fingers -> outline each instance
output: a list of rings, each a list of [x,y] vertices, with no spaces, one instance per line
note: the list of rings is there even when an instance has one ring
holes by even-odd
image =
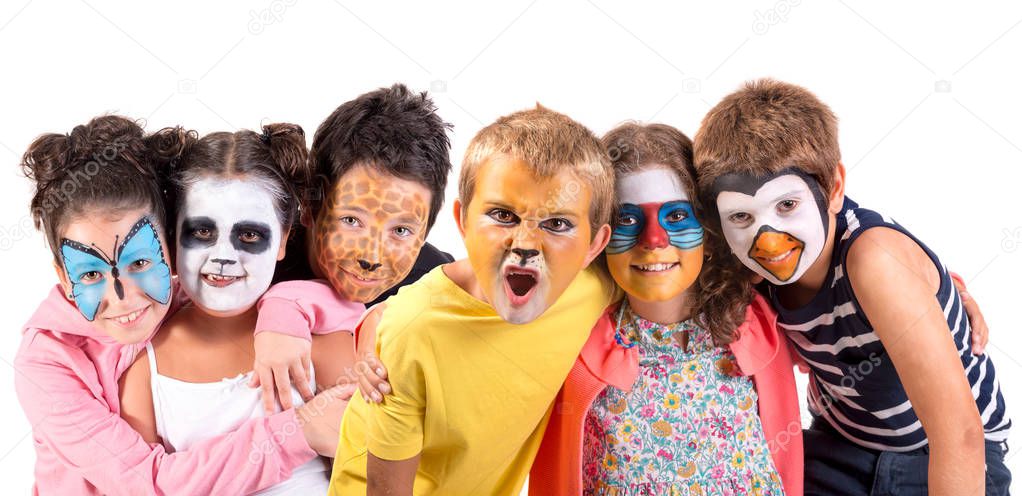
[[[368,370],[372,372],[372,375],[366,376],[372,384],[373,383],[375,389],[384,395],[391,393],[391,388],[389,384],[386,380],[388,376],[387,370],[374,354],[370,354],[366,356],[366,361],[368,366]]]
[[[274,369],[273,374],[273,380],[276,385],[279,400],[282,408],[285,410],[292,408],[291,388],[289,368],[285,366]]]
[[[256,375],[259,375],[259,384],[262,390],[262,400],[265,412],[268,416],[274,413],[274,402],[273,378],[272,371],[268,368],[259,368]]]
[[[307,373],[307,369],[303,366],[293,366],[290,370],[295,386],[303,400],[303,401],[308,402],[313,398],[314,394],[311,388]]]
[[[372,373],[369,368],[368,364],[365,362],[359,362],[356,366],[356,372],[358,388],[364,398],[369,402],[378,403],[382,401],[382,395],[377,389],[374,383],[368,378],[368,374]]]
[[[312,373],[312,369],[311,358],[308,354],[302,355],[302,364],[305,372],[305,376],[307,379],[313,377]],[[301,393],[304,401],[309,401],[314,395],[314,390],[307,398],[304,392],[302,392],[302,388],[298,388]],[[307,380],[303,382],[309,382]]]

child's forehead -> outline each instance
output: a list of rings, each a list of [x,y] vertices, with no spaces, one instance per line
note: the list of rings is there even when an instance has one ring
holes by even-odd
[[[569,166],[565,166],[548,174],[542,174],[540,168],[521,159],[504,155],[492,157],[480,166],[476,174],[476,181],[473,198],[490,202],[500,202],[512,206],[520,205],[523,209],[539,205],[549,211],[564,210],[587,210],[592,196],[592,186],[580,177],[578,173]]]

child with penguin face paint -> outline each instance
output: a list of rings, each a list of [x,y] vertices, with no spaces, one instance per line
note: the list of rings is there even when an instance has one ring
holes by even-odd
[[[801,437],[786,434],[783,449],[770,442],[799,418],[792,362],[771,321],[771,313],[761,298],[748,305],[739,293],[727,295],[730,305],[705,306],[706,290],[697,282],[701,272],[714,261],[704,262],[704,228],[695,211],[691,140],[675,128],[661,124],[626,123],[610,131],[602,140],[614,164],[617,196],[611,238],[605,253],[607,268],[625,295],[622,301],[610,306],[594,328],[559,396],[554,410],[562,413],[551,419],[530,477],[545,483],[529,490],[531,495],[628,493],[652,490],[658,494],[687,492],[695,484],[707,493],[726,493],[734,487],[758,487],[766,494],[801,494]],[[709,422],[723,422],[732,428],[714,433],[713,441],[692,445],[685,443]],[[608,443],[606,438],[628,435],[622,442]],[[654,467],[637,474],[630,467]],[[743,456],[740,464],[733,463],[736,454]],[[619,465],[605,460],[629,460]]]
[[[712,256],[734,258],[766,281],[761,288],[778,313],[778,324],[810,369],[809,408],[815,419],[806,434],[806,492],[823,494],[863,494],[878,486],[904,494],[1006,494],[1011,475],[1004,465],[1004,443],[1011,425],[991,360],[981,352],[987,335],[969,325],[980,317],[975,302],[958,293],[965,290],[934,253],[902,226],[886,216],[860,206],[844,194],[845,172],[840,160],[836,119],[829,108],[803,87],[767,79],[750,82],[724,99],[706,115],[695,143],[695,166],[710,232],[717,247]],[[727,280],[717,277],[708,283],[727,286]],[[835,485],[835,480],[867,482]]]
[[[25,325],[23,342],[15,358],[17,392],[36,439],[36,492],[46,494],[252,493],[279,482],[282,476],[315,456],[312,447],[332,453],[336,437],[325,433],[337,419],[328,413],[337,403],[317,404],[318,417],[306,409],[294,409],[232,424],[231,433],[191,447],[171,451],[140,436],[120,414],[132,400],[119,395],[135,385],[117,384],[126,369],[159,331],[165,316],[178,311],[187,300],[171,277],[172,241],[168,246],[161,181],[196,139],[182,128],[168,128],[148,134],[132,119],[111,115],[97,117],[65,134],[46,133],[35,140],[23,156],[22,167],[35,186],[31,212],[53,250],[54,264],[60,282]],[[300,323],[283,319],[276,331],[292,330],[295,334],[260,333],[303,342]],[[323,297],[316,296],[304,303],[328,319],[343,318],[335,309],[323,307]],[[283,307],[293,306],[297,292],[286,288],[267,293]],[[269,448],[259,459],[251,459],[248,447],[265,442]],[[299,415],[308,421],[300,431],[280,432],[285,425],[296,425]],[[97,444],[119,456],[96,458]],[[151,395],[135,398],[152,409]],[[88,436],[82,437],[81,426],[90,426]],[[125,479],[125,469],[136,475]]]

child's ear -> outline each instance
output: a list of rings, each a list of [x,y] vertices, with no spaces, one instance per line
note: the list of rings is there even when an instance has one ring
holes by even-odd
[[[463,239],[465,236],[465,231],[463,213],[463,206],[460,199],[455,199],[453,203],[453,211],[456,224],[460,233]]]
[[[312,214],[311,209],[307,208],[301,208],[299,218],[299,223],[305,228],[310,231],[314,228],[315,219]]]
[[[845,169],[843,163],[839,161],[835,173],[829,204],[829,211],[834,214],[840,213],[844,200],[845,178]]]
[[[277,261],[280,261],[284,259],[286,254],[286,247],[289,237],[291,231],[287,230],[282,232],[282,236],[277,257]]]
[[[72,294],[72,286],[70,281],[66,273],[62,267],[61,267],[55,259],[52,263],[58,277],[60,285],[62,286],[62,290],[65,296]]]
[[[587,266],[604,250],[610,239],[612,230],[608,224],[603,224],[596,232],[592,240],[586,257],[585,264]]]

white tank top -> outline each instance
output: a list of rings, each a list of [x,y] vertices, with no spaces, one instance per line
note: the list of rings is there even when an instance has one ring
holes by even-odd
[[[185,451],[195,444],[209,438],[236,430],[246,420],[264,416],[260,388],[252,388],[247,385],[253,371],[216,382],[202,383],[191,383],[158,374],[155,352],[151,343],[146,343],[157,432],[168,452]],[[326,494],[329,484],[329,468],[325,460],[317,457],[295,469],[289,479],[254,494],[259,495]],[[297,406],[304,403],[299,394],[292,389],[292,403]],[[310,378],[310,387],[315,388],[314,369]],[[278,403],[277,412],[281,409]]]

